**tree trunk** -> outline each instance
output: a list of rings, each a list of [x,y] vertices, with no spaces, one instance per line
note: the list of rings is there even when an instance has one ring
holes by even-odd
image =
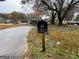
[[[59,24],[60,27],[63,23],[62,21],[64,20],[60,17],[60,13],[58,16]]]
[[[54,11],[52,11],[52,15],[51,24],[54,25],[55,23],[55,15]]]
[[[63,23],[61,19],[59,19],[59,25],[60,27]]]
[[[21,24],[21,20],[17,20],[16,22],[17,24]]]
[[[55,18],[52,18],[51,21],[52,25],[56,24],[55,23]]]
[[[21,24],[21,20],[20,21],[19,19],[18,24]]]

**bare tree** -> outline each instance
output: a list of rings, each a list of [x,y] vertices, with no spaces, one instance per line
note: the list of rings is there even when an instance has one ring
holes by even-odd
[[[48,0],[51,2],[49,3],[44,0],[42,0],[42,3],[46,5],[48,8],[49,9],[52,11],[54,11],[58,14],[57,15],[59,21],[59,25],[62,25],[62,22],[64,19],[68,14],[70,12],[73,10],[75,11],[78,10],[79,5],[77,4],[79,4],[79,0],[54,0],[56,1],[52,0]]]
[[[79,6],[79,0],[36,0],[37,1],[34,3],[39,3],[39,2],[43,4],[44,5],[46,5],[48,9],[52,11],[52,21],[53,19],[52,23],[54,23],[55,17],[58,17],[59,23],[59,25],[62,25],[62,21],[65,19],[69,12],[71,12],[73,9],[74,11],[78,10]],[[37,5],[39,6],[41,4]],[[26,1],[27,0],[25,0],[25,1]]]

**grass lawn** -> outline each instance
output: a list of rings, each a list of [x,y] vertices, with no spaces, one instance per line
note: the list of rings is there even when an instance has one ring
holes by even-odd
[[[29,56],[30,54],[29,58],[32,59],[79,59],[79,28],[77,27],[72,27],[74,26],[70,27],[72,26],[66,27],[55,27],[51,26],[53,27],[49,27],[49,31],[47,32],[50,34],[46,35],[46,40],[45,38],[46,44],[46,52],[43,53],[42,51],[41,53],[42,49],[41,44],[42,46],[41,42],[42,44],[41,39],[41,34],[37,33],[37,29],[35,28],[33,28],[31,32],[29,34],[28,38],[29,52]]]

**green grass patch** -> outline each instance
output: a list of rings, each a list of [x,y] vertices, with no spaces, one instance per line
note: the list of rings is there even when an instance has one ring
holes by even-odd
[[[29,32],[28,41],[29,49],[30,59],[79,59],[79,28],[77,27],[49,27],[49,31],[48,29],[49,34],[47,35],[46,36],[46,40],[45,38],[46,46],[45,44],[46,50],[47,51],[43,53],[42,50],[42,43],[41,40],[42,42],[41,35],[42,34],[37,33],[37,29],[35,28],[34,27],[30,33]],[[58,45],[57,42],[60,42]]]

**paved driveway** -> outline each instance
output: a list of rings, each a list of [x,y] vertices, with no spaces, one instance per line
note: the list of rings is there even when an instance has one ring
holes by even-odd
[[[12,28],[1,30],[0,31],[0,56],[18,56],[22,55],[28,51],[27,38],[27,36],[29,32],[33,27],[31,26],[21,26],[19,27]]]

